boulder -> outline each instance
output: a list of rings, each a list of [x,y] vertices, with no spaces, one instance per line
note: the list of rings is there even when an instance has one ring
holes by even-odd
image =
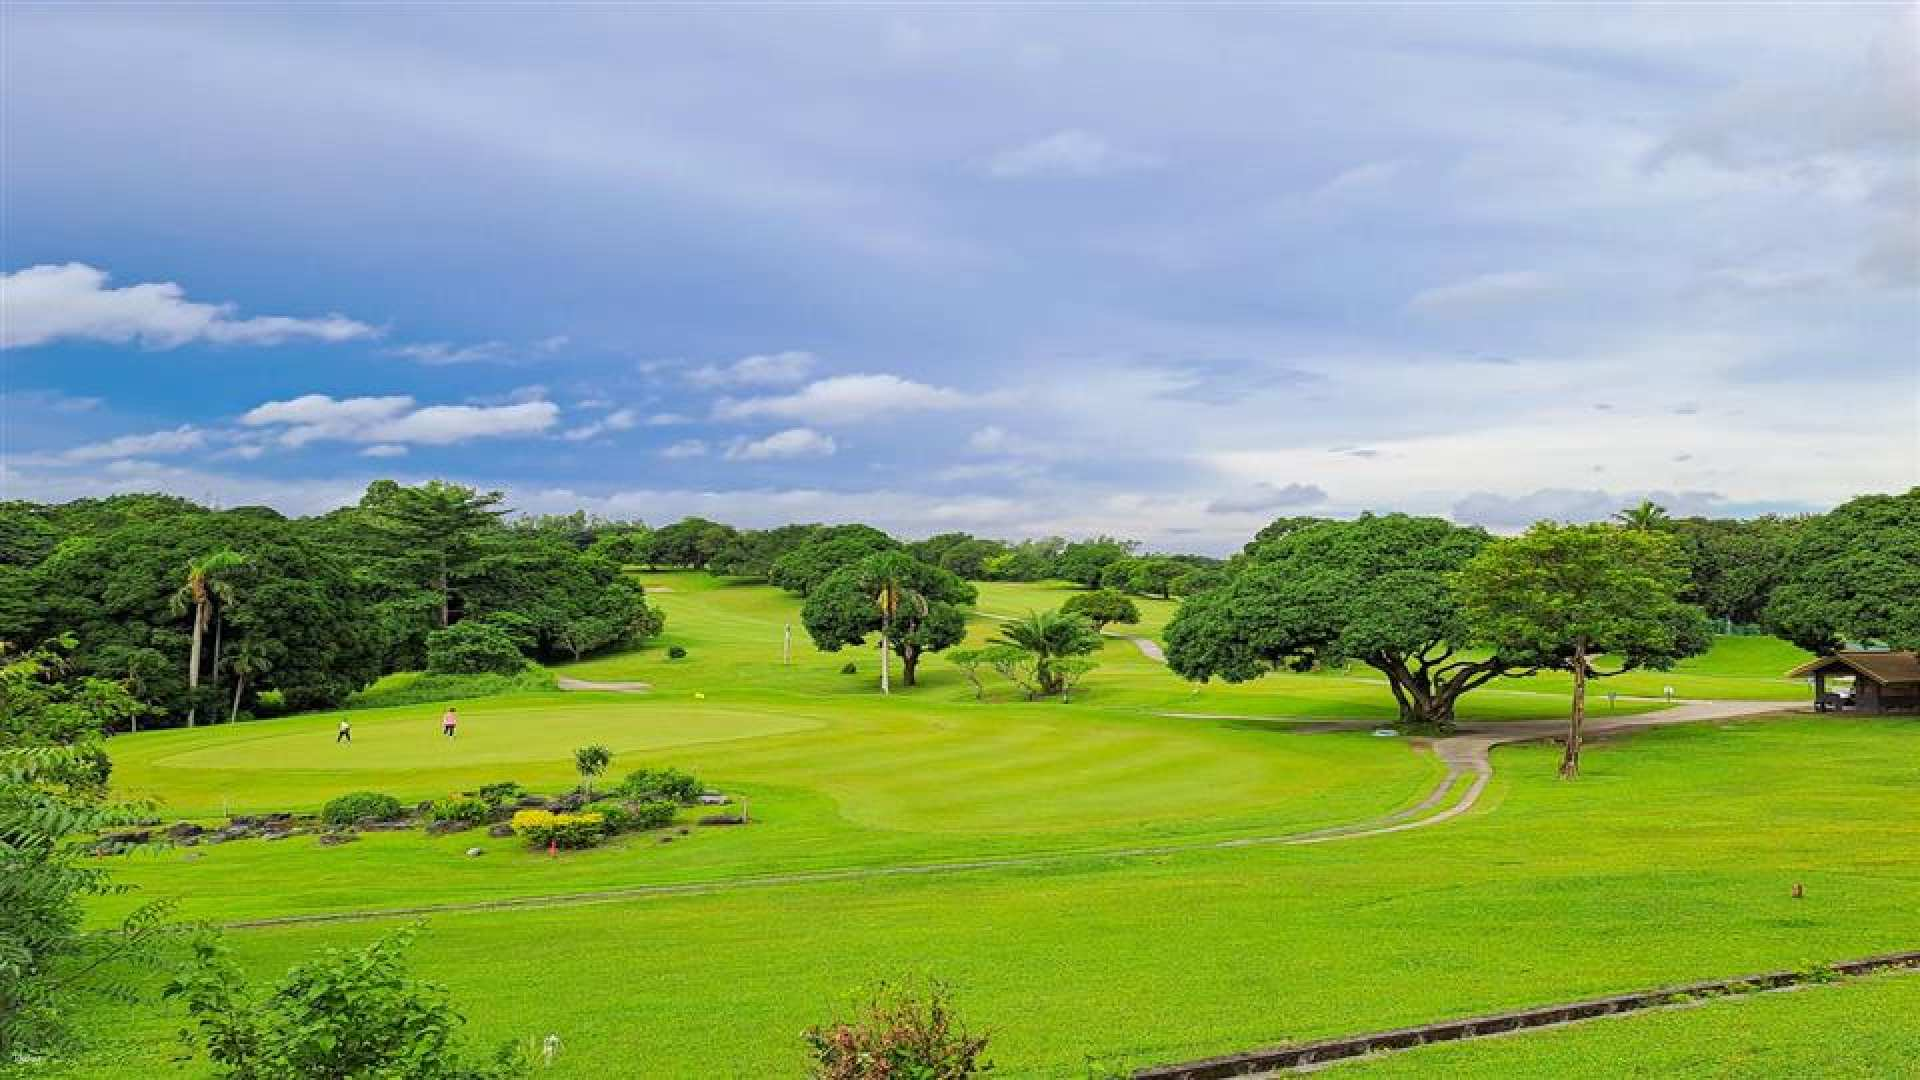
[[[467,830],[473,827],[469,822],[456,820],[443,820],[429,823],[425,830],[428,835],[439,836]]]
[[[493,825],[488,829],[488,836],[496,838],[512,837],[515,833],[514,828],[509,824],[502,823]]]
[[[149,843],[152,838],[152,830],[142,829],[136,829],[106,835],[101,838],[101,844],[111,844],[126,847],[140,845]]]
[[[697,800],[700,805],[727,805],[730,801],[729,797],[723,794],[710,792],[699,795]]]
[[[548,800],[542,796],[529,794],[519,797],[514,805],[520,808],[531,809],[547,807]]]
[[[165,835],[177,841],[197,837],[207,831],[204,827],[190,822],[178,822],[167,829]]]
[[[336,830],[321,834],[318,839],[319,844],[326,846],[334,846],[358,841],[360,837],[356,832],[344,830]]]
[[[476,846],[468,848],[465,853],[467,857],[478,857],[484,853],[482,848]]]

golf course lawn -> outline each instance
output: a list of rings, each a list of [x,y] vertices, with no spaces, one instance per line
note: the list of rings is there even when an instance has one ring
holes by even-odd
[[[573,784],[572,748],[601,741],[615,753],[609,780],[641,766],[675,765],[750,803],[752,826],[630,836],[601,849],[550,856],[480,834],[375,833],[333,849],[305,837],[133,854],[111,864],[141,899],[177,898],[181,917],[215,922],[430,906],[415,968],[451,990],[479,1043],[559,1034],[566,1048],[549,1076],[770,1077],[803,1072],[801,1030],[839,1013],[862,985],[919,972],[953,982],[967,1022],[990,1031],[998,1076],[1085,1077],[1089,1060],[1130,1067],[1593,995],[1914,948],[1920,892],[1920,726],[1909,720],[1779,716],[1657,729],[1592,745],[1579,782],[1557,781],[1553,746],[1498,748],[1487,792],[1468,814],[1430,828],[1308,845],[1208,846],[1375,818],[1414,805],[1439,782],[1441,767],[1400,739],[1291,730],[1301,718],[1392,719],[1386,688],[1355,673],[1277,676],[1244,686],[1193,689],[1119,639],[1072,704],[1024,701],[998,686],[982,702],[953,666],[930,657],[920,687],[880,696],[870,649],[823,656],[808,647],[791,598],[771,589],[676,573],[648,576],[669,631],[647,648],[562,668],[575,679],[649,681],[650,694],[537,692],[462,701],[460,737],[441,739],[433,703],[113,739],[117,788],[159,800],[166,819],[316,806],[359,788],[420,800],[507,778],[548,792]],[[205,1061],[178,1060],[173,1007],[104,1005],[85,1019],[98,1048],[64,1076],[208,1075]],[[326,945],[354,946],[408,920],[387,917],[228,930],[242,963],[266,977]],[[1758,672],[1779,644],[1725,638],[1699,669],[1655,678],[1781,682]],[[1565,693],[1546,685],[1473,694],[1466,714],[1490,720],[1563,716]],[[1820,1029],[1811,993],[1778,996],[1783,1025]],[[1458,1048],[1460,1075],[1525,1075],[1532,1066],[1474,1065],[1479,1046]],[[1891,1039],[1920,1032],[1912,1009],[1881,1017]],[[1515,1054],[1531,1039],[1599,1037],[1575,1029],[1505,1040]],[[792,665],[780,662],[780,627],[796,624]],[[105,921],[134,901],[109,896],[93,912]],[[351,747],[332,742],[340,714],[355,726]],[[700,888],[642,896],[629,890],[676,882]],[[493,900],[565,897],[533,906],[487,908]],[[846,871],[839,879],[781,880],[817,871]]]

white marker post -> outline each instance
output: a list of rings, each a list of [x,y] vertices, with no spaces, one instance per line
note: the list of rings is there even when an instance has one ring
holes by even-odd
[[[786,624],[784,628],[783,641],[783,665],[791,665],[792,628],[790,624]]]

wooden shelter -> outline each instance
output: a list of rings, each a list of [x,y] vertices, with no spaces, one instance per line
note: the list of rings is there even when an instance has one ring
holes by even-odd
[[[1843,651],[1808,662],[1788,673],[1789,677],[1812,678],[1816,711],[1843,711],[1865,714],[1920,712],[1920,653],[1896,651]],[[1829,690],[1829,680],[1850,680],[1850,689]]]

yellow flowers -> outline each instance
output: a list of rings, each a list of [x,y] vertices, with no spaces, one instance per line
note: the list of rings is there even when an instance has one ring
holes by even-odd
[[[558,827],[573,825],[587,825],[598,824],[603,821],[603,815],[598,813],[556,813],[543,809],[524,809],[516,812],[511,821],[512,826],[517,830]]]

